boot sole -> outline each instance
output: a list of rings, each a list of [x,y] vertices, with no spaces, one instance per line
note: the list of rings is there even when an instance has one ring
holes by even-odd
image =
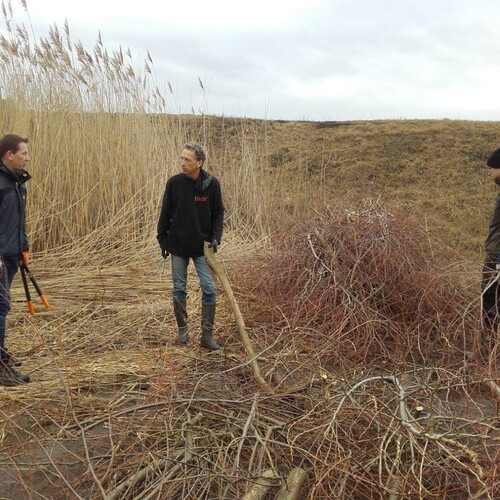
[[[0,383],[0,386],[9,387],[14,387],[22,385],[27,385],[25,384],[29,383],[29,379],[28,381],[18,380],[20,381],[12,382],[5,382]]]
[[[200,343],[200,347],[201,347],[208,350],[212,352],[217,351],[222,349],[222,347],[221,346],[217,347],[211,347],[201,344]]]

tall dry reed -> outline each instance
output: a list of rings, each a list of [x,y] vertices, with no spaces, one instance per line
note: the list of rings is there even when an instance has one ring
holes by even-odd
[[[194,140],[204,145],[209,157],[207,168],[221,178],[227,209],[227,227],[246,237],[263,236],[279,225],[274,207],[277,199],[285,199],[288,188],[281,178],[267,168],[265,140],[262,135],[265,124],[254,125],[251,121],[220,118],[215,122],[204,115],[191,117],[174,114],[156,79],[150,53],[138,68],[129,49],[120,47],[112,51],[107,51],[100,34],[92,49],[72,39],[68,23],[61,28],[52,25],[47,35],[37,39],[24,25],[17,22],[10,2],[2,2],[4,28],[0,40],[0,58],[3,67],[0,77],[0,133],[17,133],[28,136],[33,160],[30,168],[33,178],[29,186],[29,228],[33,249],[37,251],[79,248],[84,254],[117,252],[122,246],[128,255],[134,246],[154,245],[155,227],[165,182],[170,175],[179,171],[179,158],[184,142]],[[200,92],[206,92],[200,79]]]

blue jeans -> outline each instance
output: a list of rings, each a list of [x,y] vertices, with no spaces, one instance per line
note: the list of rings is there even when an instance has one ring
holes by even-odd
[[[6,328],[6,318],[9,311],[11,302],[10,289],[14,276],[18,270],[18,259],[14,258],[2,257],[2,261],[3,265],[0,269],[0,348],[4,348]]]
[[[202,292],[202,302],[205,304],[216,304],[217,293],[216,285],[209,267],[204,256],[201,256],[192,258],[194,264],[199,278],[200,285]],[[173,299],[180,301],[185,301],[187,297],[187,271],[189,262],[189,258],[179,257],[181,256],[171,255],[171,263],[173,286]]]

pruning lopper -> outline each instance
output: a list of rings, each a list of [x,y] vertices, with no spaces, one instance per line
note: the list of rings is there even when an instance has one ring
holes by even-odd
[[[32,303],[30,291],[29,290],[27,276],[30,279],[33,285],[39,296],[41,301],[46,309],[50,309],[50,305],[37,281],[35,277],[31,272],[27,264],[23,261],[20,265],[20,269],[24,288],[25,291],[27,304],[30,315],[34,315],[35,311]]]

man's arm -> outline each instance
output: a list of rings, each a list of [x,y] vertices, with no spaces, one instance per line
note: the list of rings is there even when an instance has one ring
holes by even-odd
[[[220,244],[222,237],[223,231],[224,211],[224,207],[222,199],[222,195],[220,185],[217,181],[216,188],[214,194],[214,205],[212,213],[212,239],[215,239]]]
[[[163,199],[160,215],[157,226],[157,239],[162,250],[167,248],[168,238],[168,234],[170,226],[171,220],[172,211],[171,188],[171,184],[170,179],[167,183]]]
[[[24,205],[23,209],[24,211],[22,223],[23,227],[23,231],[22,252],[23,254],[28,252],[29,250],[29,240],[27,234],[26,225],[27,197],[27,191],[25,187],[24,189],[24,194]],[[29,256],[28,259],[29,261]]]

